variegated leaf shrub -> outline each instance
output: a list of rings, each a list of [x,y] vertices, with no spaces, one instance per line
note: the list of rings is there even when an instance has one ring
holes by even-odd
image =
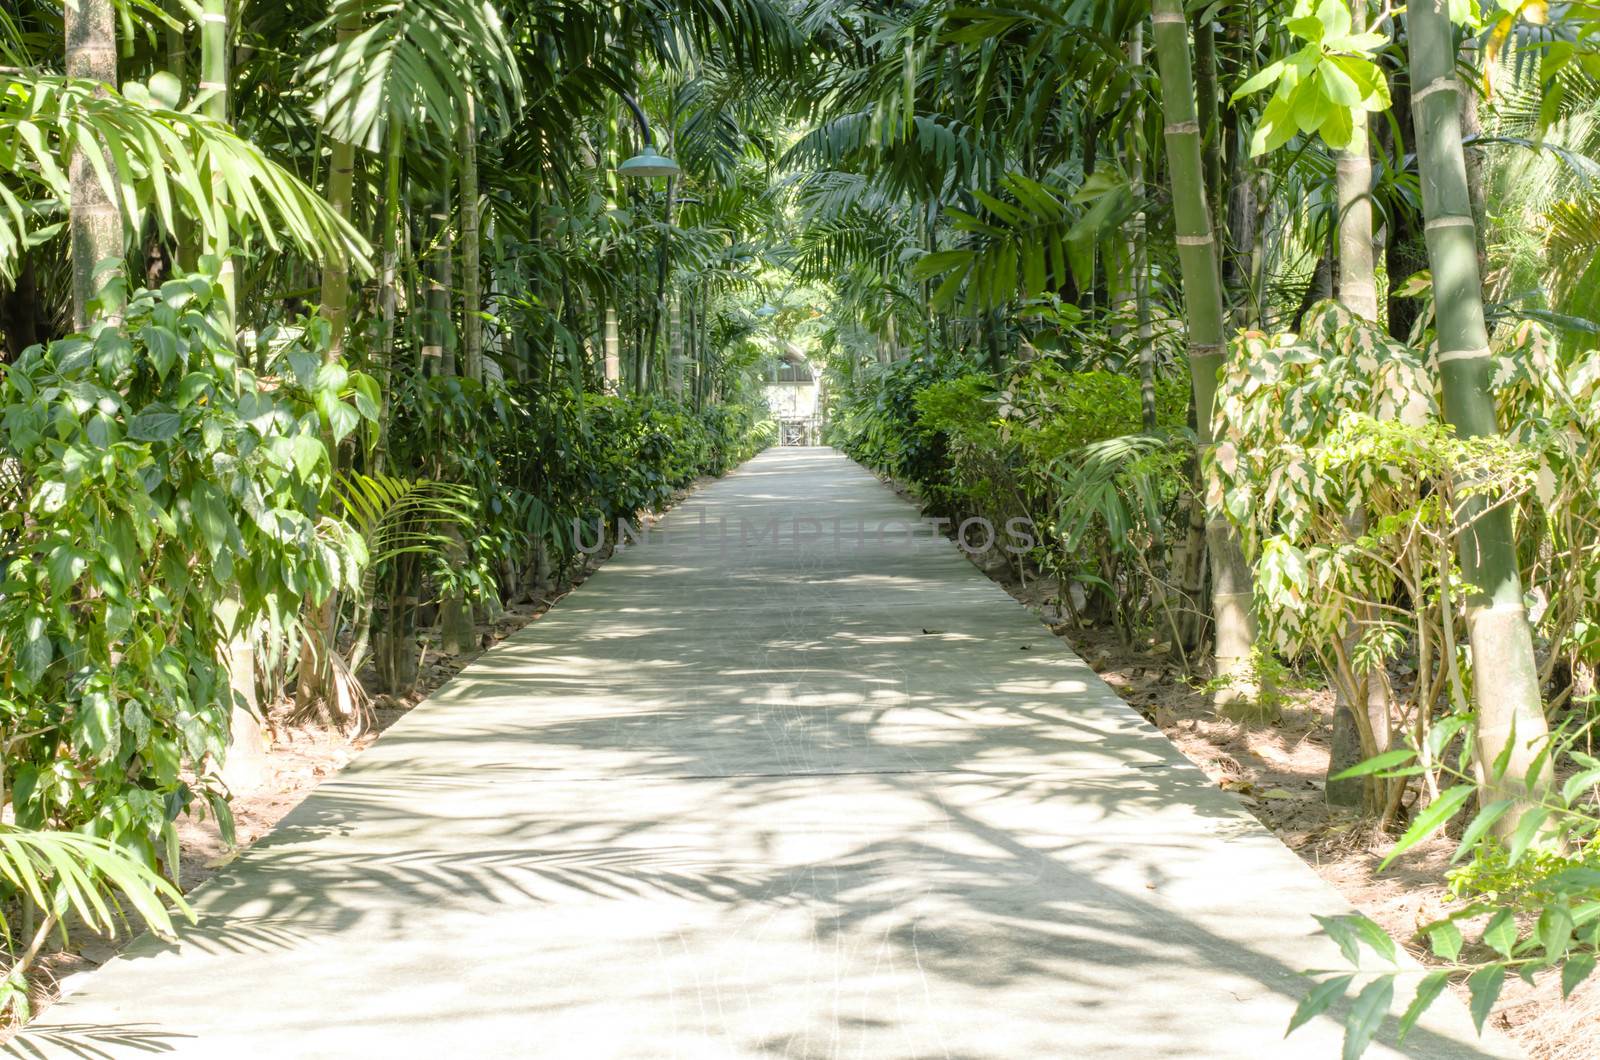
[[[1592,705],[1600,581],[1600,352],[1563,354],[1543,326],[1529,321],[1502,332],[1495,348],[1494,382],[1502,437],[1459,439],[1440,418],[1431,347],[1407,345],[1331,302],[1314,308],[1300,334],[1241,333],[1222,374],[1215,425],[1218,443],[1206,458],[1208,504],[1239,525],[1256,568],[1256,611],[1278,652],[1314,659],[1352,703],[1387,703],[1386,713],[1355,711],[1367,762],[1345,773],[1368,784],[1368,803],[1389,821],[1400,817],[1414,788],[1409,827],[1387,857],[1391,859],[1467,812],[1485,777],[1500,778],[1507,763],[1480,761],[1473,738],[1472,659],[1462,615],[1467,586],[1456,563],[1458,510],[1475,498],[1496,497],[1513,506],[1550,711]],[[1540,752],[1564,765],[1565,782],[1555,790],[1481,804],[1463,833],[1451,878],[1455,903],[1444,919],[1423,929],[1437,961],[1429,970],[1404,961],[1377,925],[1356,916],[1323,921],[1358,971],[1327,974],[1296,1014],[1296,1026],[1355,989],[1352,1017],[1386,1008],[1398,982],[1416,980],[1415,999],[1400,1028],[1408,1028],[1455,974],[1466,975],[1480,1027],[1509,972],[1527,975],[1559,965],[1567,992],[1592,971],[1600,935],[1600,860],[1590,841],[1600,823],[1594,805],[1600,762],[1585,753],[1591,721],[1579,710]],[[1463,951],[1463,930],[1481,932],[1483,948]],[[1518,821],[1512,835],[1497,835],[1500,819]],[[1376,680],[1387,694],[1375,699],[1367,694]]]

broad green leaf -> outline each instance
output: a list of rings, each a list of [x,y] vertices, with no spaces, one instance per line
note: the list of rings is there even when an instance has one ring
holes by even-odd
[[[1345,1020],[1345,1035],[1342,1052],[1342,1060],[1359,1060],[1386,1016],[1394,995],[1394,979],[1392,975],[1384,975],[1367,984],[1356,997]]]
[[[1331,780],[1342,780],[1379,773],[1397,766],[1411,762],[1416,756],[1416,752],[1408,747],[1381,753],[1335,775]]]
[[[237,537],[238,531],[226,498],[217,487],[208,482],[199,482],[192,487],[189,498],[195,523],[208,550],[214,560]]]
[[[1474,785],[1460,784],[1446,790],[1421,812],[1380,864],[1379,871],[1388,866],[1395,858],[1420,842],[1430,837],[1447,823],[1475,793]]]
[[[1539,916],[1535,934],[1543,948],[1547,959],[1553,962],[1558,961],[1564,956],[1571,941],[1574,929],[1573,919],[1569,911],[1564,905],[1553,904],[1546,907]]]
[[[1328,1009],[1331,1004],[1343,996],[1347,988],[1354,979],[1353,973],[1333,977],[1318,984],[1310,990],[1297,1006],[1292,1015],[1286,1032],[1286,1036]]]
[[[120,737],[120,716],[111,697],[101,692],[88,692],[79,702],[75,718],[75,730],[81,745],[89,756],[97,761],[107,761],[117,753]]]
[[[1425,929],[1433,952],[1442,959],[1453,962],[1458,959],[1463,945],[1463,936],[1457,925],[1453,921],[1445,920],[1430,925]]]
[[[1270,64],[1248,79],[1236,89],[1231,98],[1231,102],[1236,102],[1244,97],[1264,89],[1277,82],[1282,73],[1285,64],[1281,59]]]
[[[1441,993],[1449,982],[1449,972],[1441,970],[1428,973],[1419,983],[1414,998],[1402,1016],[1398,1028],[1398,1040],[1401,1044],[1418,1019]]]
[[[1508,848],[1508,866],[1515,866],[1521,859],[1539,835],[1550,815],[1550,811],[1542,807],[1535,807],[1525,811],[1512,835]]]
[[[1482,808],[1465,829],[1461,840],[1451,859],[1452,863],[1457,862],[1472,851],[1497,820],[1515,805],[1515,800],[1500,799]]]
[[[1570,777],[1563,783],[1562,792],[1563,801],[1570,805],[1576,802],[1580,795],[1600,783],[1600,768],[1591,768],[1577,773]]]
[[[1484,1024],[1498,997],[1504,981],[1506,970],[1503,965],[1492,965],[1474,972],[1467,980],[1470,996],[1470,1011],[1477,1030],[1481,1034]]]
[[[36,682],[44,673],[51,663],[54,652],[45,617],[38,615],[31,615],[24,621],[24,635],[21,653],[22,670],[30,682]]]
[[[129,437],[135,440],[160,443],[168,441],[177,436],[181,427],[181,420],[177,413],[162,407],[153,407],[136,415],[129,421],[128,430]]]
[[[57,598],[64,598],[89,564],[90,557],[87,552],[73,545],[64,544],[56,546],[51,552],[47,562],[47,568],[51,586],[51,591]]]
[[[1508,959],[1511,956],[1517,941],[1518,931],[1514,914],[1509,909],[1501,909],[1493,916],[1483,932],[1482,941]]]
[[[1571,955],[1563,964],[1561,982],[1563,999],[1569,997],[1574,990],[1592,974],[1596,964],[1596,956],[1590,953],[1579,953]]]

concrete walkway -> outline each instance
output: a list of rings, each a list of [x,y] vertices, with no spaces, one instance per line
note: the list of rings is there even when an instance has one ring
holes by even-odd
[[[917,515],[867,473],[829,450],[772,450],[684,504],[647,543],[624,552],[549,614],[477,661],[194,896],[204,921],[175,948],[143,939],[11,1047],[24,1055],[251,1057],[858,1057],[870,1060],[1338,1056],[1340,1027],[1329,1019],[1282,1039],[1308,967],[1343,967],[1311,916],[1348,910],[1341,898],[1186,761],[1040,625],[941,539],[874,530]],[[1461,1008],[1441,1002],[1403,1054],[1451,1059],[1513,1055],[1502,1042],[1477,1043]]]

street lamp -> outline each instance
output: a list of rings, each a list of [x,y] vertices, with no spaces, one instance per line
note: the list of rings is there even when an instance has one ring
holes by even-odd
[[[659,153],[654,144],[654,138],[647,119],[642,109],[631,96],[623,93],[622,98],[632,112],[640,128],[644,146],[638,154],[620,163],[616,171],[624,177],[646,179],[660,176],[675,177],[680,173],[680,167],[674,160]]]

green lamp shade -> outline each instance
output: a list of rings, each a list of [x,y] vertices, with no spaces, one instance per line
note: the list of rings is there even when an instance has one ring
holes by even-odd
[[[648,178],[662,176],[676,176],[681,170],[675,161],[658,153],[653,145],[647,143],[641,152],[618,165],[618,172],[628,178]]]

